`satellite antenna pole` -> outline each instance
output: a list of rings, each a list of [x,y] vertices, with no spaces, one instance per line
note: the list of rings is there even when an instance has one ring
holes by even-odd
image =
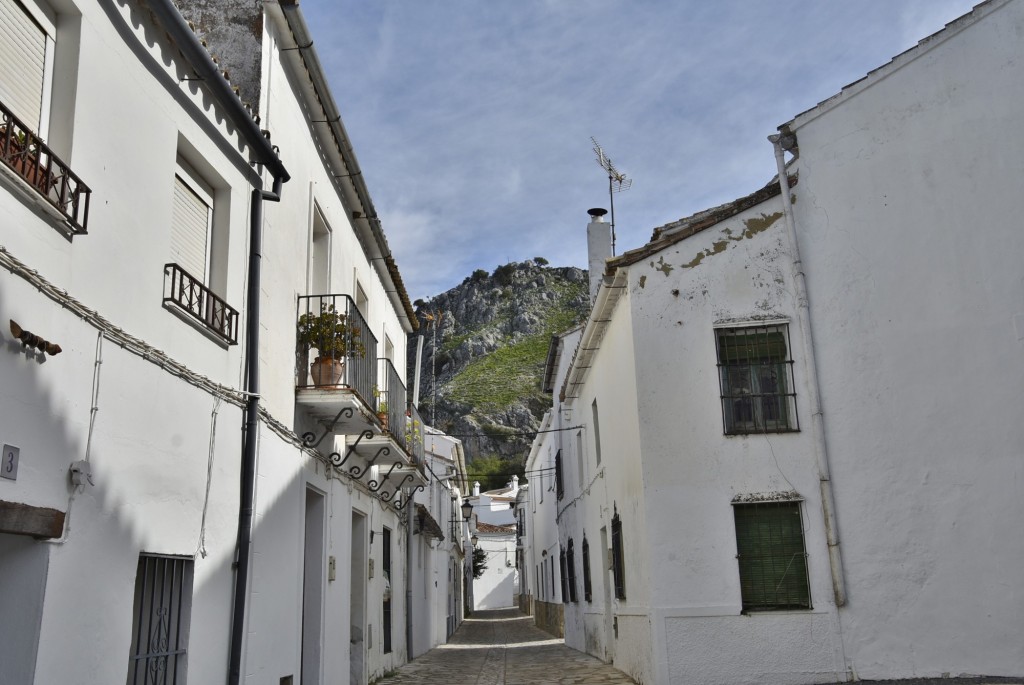
[[[608,173],[612,243],[612,255],[615,256],[615,245],[616,241],[615,224],[614,193],[626,191],[631,187],[632,179],[627,178],[625,174],[619,172],[612,161],[605,153],[595,138],[591,137],[593,148],[599,165]]]

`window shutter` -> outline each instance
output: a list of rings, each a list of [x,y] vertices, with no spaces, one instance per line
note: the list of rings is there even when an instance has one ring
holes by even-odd
[[[41,121],[42,100],[45,72],[46,33],[15,0],[0,0],[0,100],[33,131],[39,132]]]
[[[207,247],[210,225],[210,206],[177,174],[175,177],[171,243],[172,249],[172,261],[176,263],[196,279],[206,283],[207,277]]]

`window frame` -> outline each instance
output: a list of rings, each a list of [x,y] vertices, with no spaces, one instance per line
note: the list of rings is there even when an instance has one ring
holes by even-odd
[[[175,189],[179,180],[206,208],[206,224],[204,244],[204,264],[202,273],[194,273],[179,261],[175,260],[184,271],[207,287],[211,287],[212,252],[214,236],[214,215],[216,210],[215,195],[215,189],[189,162],[179,155],[175,165]],[[177,249],[175,236],[172,228],[172,260],[176,255]],[[172,209],[172,222],[177,222],[175,199],[175,205]]]
[[[625,600],[626,596],[624,570],[624,546],[621,517],[613,503],[614,513],[611,523],[612,565],[612,569],[615,598],[619,600]]]
[[[590,560],[590,553],[589,542],[585,534],[581,548],[582,552],[583,572],[584,598],[586,602],[591,603],[593,595],[592,588],[592,582]]]
[[[26,116],[29,112],[15,111],[15,116],[24,120],[30,129],[43,141],[47,141],[50,127],[50,115],[52,104],[52,95],[58,31],[57,24],[57,14],[51,6],[32,0],[9,0],[15,12],[20,10],[27,19],[38,28],[43,40],[43,62],[38,84],[39,95],[38,112],[33,111],[37,118],[33,120]],[[5,103],[13,112],[12,103]]]
[[[568,589],[569,601],[573,603],[578,603],[578,599],[576,583],[574,539],[570,537],[567,543],[566,556],[567,585]]]
[[[802,500],[789,499],[756,502],[732,501],[736,539],[736,557],[743,613],[771,611],[804,610],[813,609],[810,588],[808,557],[803,523]],[[750,530],[747,525],[758,525],[760,531]],[[796,519],[786,520],[792,513]],[[765,512],[774,512],[769,517]],[[785,589],[779,593],[785,582]]]
[[[799,428],[792,349],[788,321],[767,321],[715,327],[714,331],[723,431],[725,435],[798,432]]]
[[[562,459],[562,450],[558,449],[554,458],[555,472],[556,500],[563,500],[565,492],[564,487],[564,479]]]

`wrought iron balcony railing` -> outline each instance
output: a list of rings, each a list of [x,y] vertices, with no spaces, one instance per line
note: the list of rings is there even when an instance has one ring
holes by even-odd
[[[401,377],[390,360],[382,359],[380,363],[381,367],[378,407],[379,411],[386,401],[386,417],[385,427],[395,440],[405,448],[407,453],[412,453],[407,442],[410,434],[409,419],[407,412],[407,391]]]
[[[298,297],[296,351],[298,387],[336,388],[341,387],[353,389],[369,407],[377,384],[377,341],[353,300],[346,294],[302,296]]]
[[[91,191],[71,169],[30,129],[0,102],[0,160],[24,181],[63,216],[72,234],[85,234],[87,230],[88,216]]]
[[[174,306],[196,320],[216,336],[232,345],[237,344],[238,312],[216,295],[200,281],[176,264],[165,264],[165,285],[163,302]]]

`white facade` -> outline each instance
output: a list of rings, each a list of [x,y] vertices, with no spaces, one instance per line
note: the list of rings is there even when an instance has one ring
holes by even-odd
[[[1024,383],[1019,255],[1024,253],[1013,190],[1023,176],[1024,142],[1015,124],[1024,113],[1020,32],[1024,29],[1024,1],[989,2],[782,128],[784,146],[799,145],[788,193],[775,183],[745,198],[657,229],[650,244],[611,260],[552,410],[570,425],[584,425],[582,474],[564,462],[565,494],[555,514],[560,544],[587,537],[592,594],[565,606],[566,644],[606,659],[644,683],[794,683],[972,674],[1013,677],[1024,671],[1022,653],[1012,637],[1024,630],[1024,606],[1012,591],[1024,549],[1014,527],[1024,514],[1014,483],[1021,480],[1024,438],[1015,399]],[[753,575],[756,538],[765,512],[783,512],[805,553],[793,552],[774,589],[793,583],[792,567],[806,580],[782,600]],[[613,527],[621,521],[622,571],[613,570]],[[736,385],[742,363],[761,371]],[[562,456],[574,452],[572,431],[562,437]],[[799,271],[806,274],[807,306],[803,306]],[[576,577],[584,576],[582,556],[576,551]],[[752,353],[756,334],[767,347]]]
[[[424,491],[415,493],[415,504],[424,509],[415,513],[411,569],[412,573],[412,659],[437,646],[446,643],[465,617],[465,599],[467,551],[470,547],[467,522],[461,518],[462,492],[466,491],[465,460],[461,441],[428,427],[424,440],[425,460],[431,479]]]
[[[481,576],[473,579],[472,610],[504,608],[515,606],[519,583],[518,570],[516,566],[516,519],[514,507],[520,489],[518,476],[513,476],[512,480],[503,488],[480,493],[480,484],[475,482],[470,496],[465,499],[473,506],[469,529],[478,539],[476,546],[487,554],[486,567]]]
[[[355,298],[376,345],[366,355],[374,366],[390,340],[392,360],[404,360],[411,315],[379,230],[366,227],[373,210],[361,181],[336,179],[355,160],[336,138],[344,130],[317,125],[331,105],[311,50],[294,51],[302,26],[298,10],[269,3],[245,25],[264,27],[255,38],[262,51],[251,138],[232,116],[243,108],[195,74],[214,65],[189,55],[190,39],[165,19],[170,3],[90,3],[28,0],[26,6],[52,20],[44,139],[91,190],[87,231],[69,238],[58,213],[12,164],[0,163],[0,314],[5,332],[0,355],[0,443],[20,449],[16,477],[0,479],[0,622],[16,640],[0,640],[0,681],[106,683],[126,681],[133,644],[144,642],[156,604],[136,597],[141,568],[152,561],[184,574],[177,582],[145,575],[181,601],[181,656],[172,660],[191,682],[224,682],[229,661],[243,442],[247,318],[256,310],[247,297],[252,223],[257,220],[262,239],[258,365],[260,377],[251,543],[241,647],[241,682],[365,683],[406,661],[406,555],[405,490],[427,482],[411,461],[419,452],[414,417],[383,432],[367,390],[315,390],[296,399],[296,315],[299,296],[333,293]],[[168,296],[165,264],[175,261],[175,176],[200,178],[196,191],[209,206],[205,271],[194,278],[239,313],[232,345],[212,330],[209,308],[192,317]],[[268,130],[288,172],[279,203],[266,198],[257,217],[251,191],[273,188],[274,160],[262,157],[259,128]],[[62,348],[56,357],[23,345],[8,332],[8,320]],[[329,428],[324,409],[354,408],[353,414]],[[368,444],[391,446],[390,462],[366,456]],[[340,469],[332,464],[346,455],[363,429],[371,432]],[[315,449],[302,444],[305,431],[325,436]],[[71,463],[88,476],[73,484]]]

